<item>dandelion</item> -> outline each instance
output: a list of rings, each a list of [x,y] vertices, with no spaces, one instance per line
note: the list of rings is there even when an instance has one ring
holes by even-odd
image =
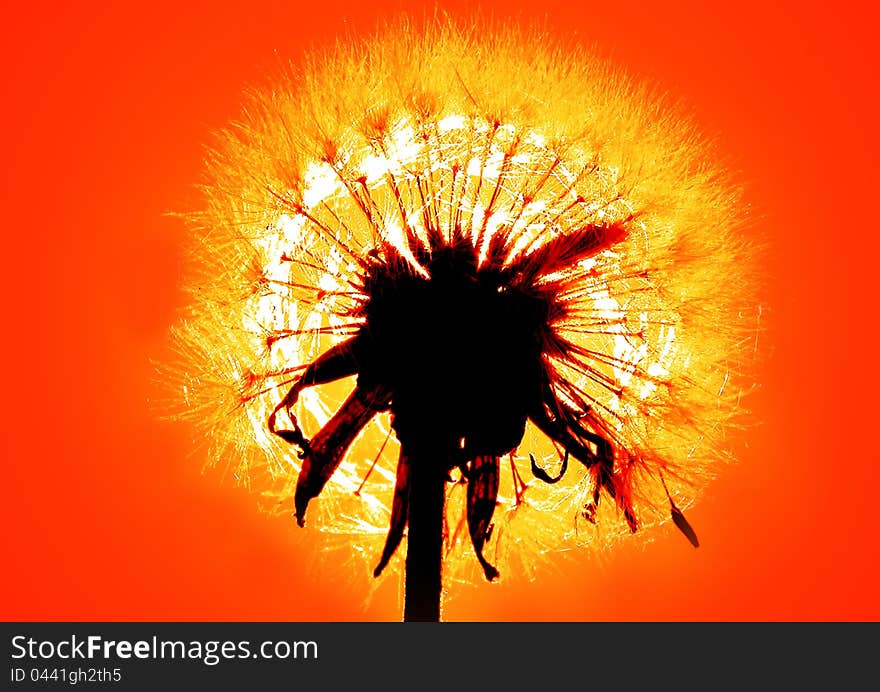
[[[405,541],[405,620],[438,620],[443,583],[470,578],[473,564],[491,581],[507,568],[535,575],[538,558],[570,545],[602,545],[671,520],[696,547],[699,539],[683,514],[727,453],[724,436],[738,422],[757,316],[752,295],[752,251],[739,234],[745,215],[739,193],[679,109],[574,46],[510,26],[467,28],[442,20],[417,30],[403,21],[364,43],[345,45],[312,60],[276,88],[253,92],[241,122],[224,132],[210,159],[206,209],[190,218],[202,232],[192,306],[176,332],[181,359],[182,414],[203,427],[214,460],[234,463],[238,476],[275,501],[275,508],[345,538],[355,554],[372,560],[374,576],[399,565],[398,548]]]

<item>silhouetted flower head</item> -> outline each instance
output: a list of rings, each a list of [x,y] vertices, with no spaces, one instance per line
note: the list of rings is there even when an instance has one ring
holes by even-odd
[[[176,331],[181,359],[182,414],[196,422],[210,443],[212,458],[232,465],[240,478],[270,499],[269,508],[303,517],[309,504],[310,526],[343,537],[358,565],[389,561],[404,529],[392,519],[395,486],[402,484],[398,442],[436,420],[452,447],[446,513],[446,551],[476,550],[488,577],[493,566],[533,572],[536,558],[567,546],[600,545],[669,520],[689,530],[681,515],[728,453],[725,436],[738,422],[759,315],[753,294],[752,251],[740,232],[747,215],[738,191],[680,110],[573,45],[509,26],[467,28],[440,21],[420,30],[397,24],[364,43],[345,45],[308,61],[274,86],[253,91],[239,123],[222,133],[210,158],[205,210],[190,217],[201,233],[190,311]],[[451,560],[447,573],[469,579],[476,559]],[[468,491],[492,502],[492,512],[469,519],[476,501]],[[331,361],[335,376],[315,382],[315,363]],[[286,440],[270,433],[269,415]]]

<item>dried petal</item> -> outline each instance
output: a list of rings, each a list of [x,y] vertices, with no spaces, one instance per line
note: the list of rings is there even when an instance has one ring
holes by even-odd
[[[409,492],[410,462],[409,456],[401,452],[397,465],[395,486],[389,530],[380,560],[374,571],[374,577],[378,577],[387,565],[399,546],[407,523]]]
[[[491,581],[498,577],[498,570],[484,558],[482,551],[491,534],[492,525],[491,521],[496,507],[499,479],[499,458],[495,456],[478,456],[473,460],[468,480],[467,497],[467,515],[469,531],[476,554],[487,579]]]
[[[387,405],[388,391],[381,387],[377,387],[367,390],[357,387],[334,415],[312,440],[306,453],[301,471],[297,481],[294,500],[297,522],[303,527],[305,512],[309,501],[318,495],[340,463],[348,449],[361,430],[372,418]]]

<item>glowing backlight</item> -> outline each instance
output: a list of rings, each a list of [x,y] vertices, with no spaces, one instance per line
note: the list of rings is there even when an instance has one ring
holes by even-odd
[[[632,477],[634,504],[644,537],[669,518],[669,494],[681,508],[695,500],[715,464],[725,459],[724,434],[736,422],[757,311],[750,301],[749,248],[736,238],[744,214],[736,190],[711,163],[711,152],[681,115],[584,53],[554,47],[530,34],[507,28],[486,38],[440,24],[415,37],[395,28],[357,50],[343,48],[303,77],[253,97],[246,124],[224,134],[211,168],[206,211],[193,219],[204,231],[192,311],[177,331],[182,363],[183,415],[195,420],[212,444],[212,459],[232,464],[274,512],[292,513],[293,488],[302,463],[293,449],[268,433],[266,420],[302,368],[333,345],[351,337],[362,323],[352,312],[362,300],[362,261],[382,243],[391,243],[417,272],[429,276],[414,254],[415,243],[425,248],[431,227],[450,237],[456,226],[479,242],[481,262],[497,234],[508,236],[509,265],[517,256],[589,224],[620,224],[627,230],[624,240],[543,280],[563,282],[567,315],[553,325],[555,332],[577,346],[577,360],[547,358],[559,399],[576,408],[588,402],[628,458],[617,460]],[[582,467],[572,468],[558,485],[539,483],[530,476],[530,455],[550,470],[558,468],[563,453],[530,424],[520,445],[503,464],[496,526],[486,551],[504,575],[511,569],[533,575],[537,559],[569,546],[604,546],[631,532],[613,502],[600,506],[595,518],[585,515],[595,480]],[[310,511],[309,528],[331,534],[326,543],[368,575],[380,553],[388,526],[398,448],[388,415],[382,413],[364,429]],[[451,482],[447,494],[446,580],[479,578],[476,560],[454,558],[471,549],[464,523],[464,485]],[[353,386],[351,379],[302,392],[295,413],[306,435],[312,435],[332,416]]]

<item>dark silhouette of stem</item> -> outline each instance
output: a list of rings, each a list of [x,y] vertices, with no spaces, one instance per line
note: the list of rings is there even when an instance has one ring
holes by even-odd
[[[447,455],[441,451],[443,446],[419,445],[418,449],[413,451],[409,498],[408,523],[409,527],[405,573],[405,588],[404,621],[439,622],[442,585],[442,561],[443,529]]]

